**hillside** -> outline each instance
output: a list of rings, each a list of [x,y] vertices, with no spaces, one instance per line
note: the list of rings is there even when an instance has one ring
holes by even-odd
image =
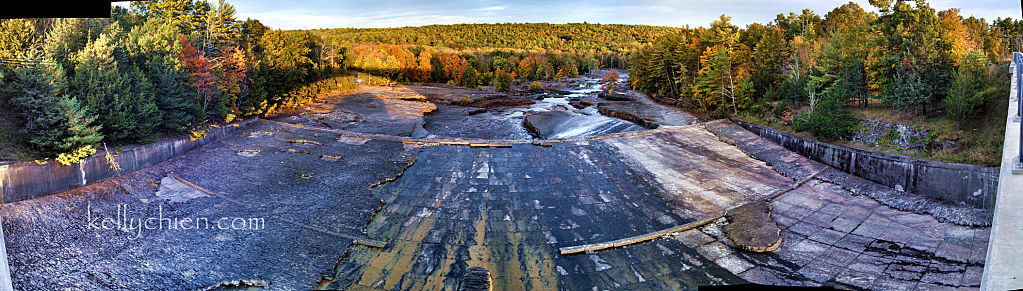
[[[669,32],[679,32],[682,28],[660,26],[576,23],[562,24],[536,23],[500,23],[496,24],[473,24],[433,25],[413,27],[360,29],[356,28],[317,29],[308,31],[324,40],[341,44],[365,43],[388,44],[408,44],[459,49],[488,48],[507,48],[533,50],[589,51],[599,52],[628,50],[647,44]]]

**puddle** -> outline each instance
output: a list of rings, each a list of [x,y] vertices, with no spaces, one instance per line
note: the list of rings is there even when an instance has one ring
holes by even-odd
[[[241,151],[236,151],[236,154],[240,156],[247,157],[254,157],[259,155],[261,151],[257,150],[239,150]]]
[[[206,197],[206,195],[198,190],[179,181],[171,177],[168,176],[163,178],[160,182],[159,188],[155,194],[158,198],[167,199],[171,202],[176,203],[184,202],[195,198]]]

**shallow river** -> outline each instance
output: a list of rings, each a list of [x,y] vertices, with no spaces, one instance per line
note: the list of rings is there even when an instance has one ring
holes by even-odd
[[[509,139],[531,139],[536,138],[523,128],[523,121],[526,116],[536,114],[545,114],[556,115],[550,120],[553,122],[544,125],[546,134],[541,138],[562,138],[581,137],[622,132],[637,131],[647,129],[634,123],[600,114],[595,105],[580,109],[574,107],[568,102],[589,96],[594,96],[601,90],[597,78],[587,77],[580,85],[566,89],[569,94],[561,95],[549,92],[545,94],[533,104],[528,106],[494,108],[486,112],[457,119],[444,113],[426,117],[426,129],[437,136],[449,136]],[[470,127],[470,130],[461,130],[457,133],[448,128]],[[457,110],[456,106],[440,107],[441,112],[447,110]],[[460,122],[460,125],[444,125],[452,122]],[[473,131],[471,127],[480,127]]]

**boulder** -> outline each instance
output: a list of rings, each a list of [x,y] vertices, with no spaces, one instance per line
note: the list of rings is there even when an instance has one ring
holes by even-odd
[[[778,248],[781,244],[782,239],[780,233],[781,230],[775,222],[771,219],[770,215],[771,207],[767,202],[761,201],[757,201],[728,212],[725,216],[730,222],[722,228],[724,235],[740,249],[753,252],[768,252],[773,251]]]

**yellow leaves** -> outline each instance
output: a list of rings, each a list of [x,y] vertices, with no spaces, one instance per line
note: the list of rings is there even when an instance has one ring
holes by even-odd
[[[95,153],[96,149],[91,145],[87,145],[79,148],[67,153],[60,153],[55,160],[63,165],[70,165],[78,163],[83,159],[88,157]]]
[[[189,136],[190,140],[193,141],[198,140],[203,138],[207,135],[208,131],[208,130],[203,128],[199,128],[190,131]]]

